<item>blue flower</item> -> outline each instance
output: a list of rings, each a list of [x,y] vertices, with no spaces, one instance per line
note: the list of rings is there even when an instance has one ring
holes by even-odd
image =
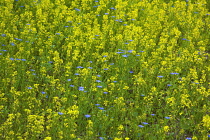
[[[22,61],[26,61],[26,59],[21,59]]]
[[[99,137],[100,140],[104,140],[104,138],[103,137]]]
[[[32,89],[32,87],[27,87],[28,89]]]
[[[76,75],[80,75],[77,73],[73,74]]]
[[[110,13],[105,13],[105,15],[108,15]]]
[[[2,37],[6,37],[6,34],[1,34]]]
[[[142,123],[142,124],[147,125],[149,123],[143,122]]]
[[[112,7],[109,9],[115,10],[117,10],[113,7]]]
[[[94,105],[99,106],[101,104],[96,104]]]
[[[76,11],[80,11],[80,9],[76,8],[75,9]]]
[[[84,68],[81,66],[77,66],[77,68]]]
[[[51,61],[47,62],[50,63],[54,63]]]
[[[91,117],[91,115],[88,115],[88,114],[84,116],[87,118]]]
[[[145,126],[141,125],[137,125],[142,128]]]
[[[125,53],[123,52],[115,52],[118,54]]]
[[[192,140],[192,138],[188,137],[187,136],[186,140]]]
[[[98,85],[98,86],[96,87],[101,88],[103,87]]]
[[[100,80],[96,80],[96,82],[102,82]]]
[[[97,77],[101,77],[101,75],[96,75]]]
[[[167,84],[167,86],[173,86],[171,84]]]
[[[131,73],[135,73],[132,71],[128,72]]]
[[[178,75],[180,73],[169,73],[173,75]]]
[[[113,83],[117,83],[117,81],[113,81]]]
[[[0,53],[1,56],[3,54],[1,53]]]
[[[63,115],[65,113],[59,112],[58,113],[59,115]]]
[[[74,87],[74,85],[70,85],[70,87]]]
[[[155,114],[150,114],[151,116],[155,116]]]
[[[185,38],[182,38],[182,40],[191,41]]]
[[[63,26],[67,28],[68,27],[70,26]]]
[[[104,108],[102,107],[98,107],[100,110],[104,110]]]
[[[60,33],[55,33],[56,35],[60,35]]]
[[[108,68],[104,68],[104,70],[108,70]]]
[[[15,44],[14,43],[10,43],[10,45],[15,46]]]
[[[156,77],[162,78],[164,76],[158,76]]]
[[[126,55],[121,55],[124,57],[128,57],[127,53]]]
[[[84,87],[79,87],[78,90],[80,91],[84,91]]]
[[[67,81],[71,81],[73,79],[67,79]]]
[[[132,50],[127,51],[130,53],[131,53],[134,51]]]
[[[22,39],[14,38],[16,40],[22,41]]]
[[[92,67],[88,67],[90,69],[94,69]]]
[[[107,94],[109,92],[104,92],[102,93]]]
[[[110,65],[114,65],[114,63],[110,63],[112,64],[108,64]]]
[[[47,93],[43,91],[40,93],[45,94]]]
[[[170,119],[170,117],[165,117],[166,119]]]

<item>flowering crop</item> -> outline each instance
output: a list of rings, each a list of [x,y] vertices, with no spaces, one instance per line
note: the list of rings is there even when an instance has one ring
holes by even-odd
[[[25,0],[0,0],[0,18],[0,119],[0,139],[42,139],[46,140],[63,139],[87,140],[102,139],[127,140],[146,139],[208,139],[210,135],[210,116],[209,112],[210,104],[209,76],[210,66],[209,60],[210,44],[210,0],[204,0],[118,0],[114,1],[102,0],[37,0],[33,1]]]

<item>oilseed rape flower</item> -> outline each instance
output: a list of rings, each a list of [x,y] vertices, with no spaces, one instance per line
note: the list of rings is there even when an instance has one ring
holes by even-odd
[[[0,10],[2,19],[0,25],[0,111],[1,121],[0,132],[0,139],[105,139],[208,139],[209,123],[209,43],[209,16],[210,4],[208,0],[188,0],[184,1],[176,0],[129,0],[125,1],[119,0],[114,1],[100,0],[84,0],[80,1],[74,0],[40,0],[36,1],[2,0]],[[156,135],[148,135],[153,132]]]

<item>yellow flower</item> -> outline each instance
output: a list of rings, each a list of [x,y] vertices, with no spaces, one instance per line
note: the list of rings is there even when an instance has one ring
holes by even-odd
[[[45,139],[43,140],[51,140],[53,138],[49,137],[45,137]]]
[[[164,126],[164,128],[163,128],[165,132],[168,132],[169,130],[169,126]]]

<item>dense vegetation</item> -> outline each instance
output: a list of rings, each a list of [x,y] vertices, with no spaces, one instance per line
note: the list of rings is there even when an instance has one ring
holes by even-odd
[[[190,0],[186,1],[180,0],[101,0],[97,1],[85,0],[0,0],[0,7],[0,117],[0,139],[13,140],[11,139],[28,140],[56,140],[60,139],[69,140],[93,140],[98,139],[105,140],[109,139],[118,140],[179,140],[183,139],[206,140],[210,137],[210,94],[209,90],[210,66],[209,60],[210,44],[210,0]]]

